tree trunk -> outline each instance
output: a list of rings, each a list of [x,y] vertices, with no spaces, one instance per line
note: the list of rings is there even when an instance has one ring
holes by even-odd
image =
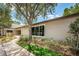
[[[32,29],[31,31],[32,26],[30,24],[29,27],[29,39],[28,44],[31,44],[32,38]]]
[[[28,20],[29,30],[29,45],[31,43],[32,39],[32,28],[31,30],[32,26],[32,22],[33,18],[32,20],[31,15]]]
[[[30,24],[29,26],[29,39],[27,43],[29,47],[29,51],[30,50],[32,49],[30,45],[31,45],[32,41],[32,29],[31,31],[32,26]]]
[[[32,40],[32,35],[31,24],[29,27],[29,40]]]

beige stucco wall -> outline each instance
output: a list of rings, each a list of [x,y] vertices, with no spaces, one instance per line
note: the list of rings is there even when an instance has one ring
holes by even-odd
[[[48,21],[45,25],[45,37],[50,38],[52,38],[56,40],[64,40],[68,35],[68,33],[67,33],[69,29],[69,24],[74,21],[77,20],[75,19],[79,17],[78,16],[76,17],[67,18],[63,19],[49,22]]]
[[[29,35],[29,31],[28,27],[22,27],[21,30],[21,35],[28,36]]]
[[[76,20],[79,16],[74,16],[72,17],[60,19],[54,21],[44,22],[46,23],[41,23],[31,26],[33,27],[43,25],[45,26],[45,36],[44,37],[48,38],[52,38],[56,40],[64,40],[68,35],[67,31],[68,33],[70,23]],[[28,27],[22,27],[21,30],[21,35],[25,35],[28,36],[29,34]]]

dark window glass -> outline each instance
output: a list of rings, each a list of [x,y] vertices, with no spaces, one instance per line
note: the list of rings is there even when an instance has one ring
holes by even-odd
[[[38,35],[39,29],[37,26],[35,32],[36,34],[34,35]]]
[[[43,36],[44,36],[44,26],[40,26],[40,35]]]
[[[32,35],[34,35],[34,27],[32,27]]]
[[[44,26],[40,26],[36,27],[32,27],[32,35],[43,36],[44,36]]]
[[[7,32],[14,32],[11,30],[7,30]]]
[[[17,30],[17,35],[21,35],[21,30]]]

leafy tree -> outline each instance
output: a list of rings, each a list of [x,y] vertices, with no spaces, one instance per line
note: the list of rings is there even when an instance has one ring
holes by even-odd
[[[76,20],[76,21],[70,24],[70,30],[69,31],[70,35],[67,39],[68,46],[69,44],[73,50],[74,49],[76,53],[76,55],[79,50],[79,18],[77,19]]]
[[[64,11],[63,15],[65,16],[70,15],[75,13],[79,13],[79,3],[77,3],[75,4],[69,8],[65,8]]]
[[[9,7],[4,4],[0,4],[0,26],[6,27],[10,27],[12,23],[10,12],[12,11],[8,8]]]
[[[70,10],[67,8],[65,8],[64,13],[63,15],[66,16],[66,15],[70,15]]]
[[[23,20],[25,21],[26,26],[27,24],[26,23],[28,23],[29,29],[29,39],[32,39],[32,34],[31,29],[33,20],[37,19],[38,15],[39,17],[40,15],[45,17],[47,14],[53,14],[55,7],[57,4],[52,4],[54,3],[50,4],[38,3],[16,3],[14,4],[8,4],[9,6],[14,7],[17,13],[17,18],[20,18],[20,20]],[[23,18],[24,19],[22,19],[22,18]]]
[[[10,27],[12,23],[10,12],[12,11],[8,8],[9,7],[4,4],[0,4],[0,26],[5,27]]]

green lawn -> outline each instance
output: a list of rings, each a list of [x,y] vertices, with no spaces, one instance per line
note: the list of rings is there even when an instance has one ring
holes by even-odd
[[[23,41],[19,41],[18,44],[22,47],[26,49],[30,52],[37,56],[62,56],[62,54],[55,51],[52,51],[45,48],[39,47],[37,45],[33,44],[29,45],[31,44],[26,44],[26,42],[22,40]]]

